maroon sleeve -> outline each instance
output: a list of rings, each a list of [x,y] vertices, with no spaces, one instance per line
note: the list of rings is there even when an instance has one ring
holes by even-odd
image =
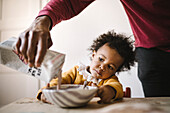
[[[52,21],[52,27],[56,26],[55,25],[63,20],[66,20],[71,18],[77,15],[78,14],[84,9],[91,3],[96,0],[50,0],[50,2],[39,12],[38,16],[46,15],[50,17]]]

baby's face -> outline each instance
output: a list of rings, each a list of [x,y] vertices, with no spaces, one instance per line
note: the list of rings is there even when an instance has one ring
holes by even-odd
[[[106,43],[105,46],[104,44],[101,48],[100,47],[96,53],[94,50],[92,57],[92,61],[90,65],[90,71],[92,75],[93,76],[98,79],[106,79],[115,74],[115,73],[119,67],[123,62],[124,60],[115,49],[110,48]]]

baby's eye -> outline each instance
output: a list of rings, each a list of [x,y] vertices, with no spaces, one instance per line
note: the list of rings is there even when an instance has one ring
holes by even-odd
[[[99,56],[99,61],[104,61],[104,59],[100,57]]]
[[[114,70],[112,66],[108,65],[108,68],[112,70]]]

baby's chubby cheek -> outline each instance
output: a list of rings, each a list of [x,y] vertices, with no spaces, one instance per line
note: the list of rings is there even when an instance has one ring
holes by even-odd
[[[98,74],[94,71],[93,70],[92,75],[93,77],[97,79],[98,78]]]

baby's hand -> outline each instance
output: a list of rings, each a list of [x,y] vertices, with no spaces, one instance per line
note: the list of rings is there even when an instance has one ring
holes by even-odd
[[[41,96],[41,100],[42,102],[51,104],[46,98],[44,94],[42,92]]]
[[[114,97],[116,93],[114,89],[110,86],[106,85],[107,86],[103,86],[99,87],[99,91],[98,89],[97,95],[101,98],[101,100],[97,102],[100,103],[110,103],[112,98]]]
[[[42,92],[40,100],[45,103],[47,103],[51,104],[46,98],[44,94]],[[46,87],[46,88],[50,87],[49,82]]]

